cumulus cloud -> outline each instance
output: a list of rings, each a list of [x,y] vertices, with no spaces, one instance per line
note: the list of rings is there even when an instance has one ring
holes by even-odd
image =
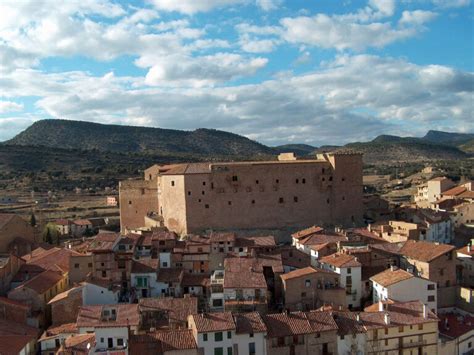
[[[9,101],[1,101],[0,99],[0,114],[11,112],[19,111],[23,110],[23,104],[19,104],[15,102]]]

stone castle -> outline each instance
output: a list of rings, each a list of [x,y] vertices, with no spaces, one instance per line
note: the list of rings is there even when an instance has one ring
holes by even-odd
[[[138,228],[145,226],[145,220],[152,216],[170,230],[181,234],[196,233],[206,230],[273,229],[302,227],[315,224],[328,225],[353,225],[361,222],[363,213],[362,200],[363,187],[362,182],[362,155],[355,153],[319,153],[315,159],[297,160],[292,153],[281,154],[276,161],[229,162],[217,163],[194,163],[170,165],[155,165],[145,170],[144,180],[128,180],[120,182],[120,214],[122,230]]]

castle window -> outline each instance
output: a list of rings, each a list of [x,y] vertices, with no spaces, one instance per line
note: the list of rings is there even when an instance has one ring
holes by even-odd
[[[279,179],[277,179],[275,180],[276,184],[279,184]]]
[[[145,190],[143,187],[141,190],[141,194],[144,195],[145,194]]]
[[[299,183],[299,179],[297,179],[295,181],[297,185]]]
[[[327,204],[331,203],[330,202],[329,198],[328,200],[327,198]]]
[[[344,195],[342,198],[343,202],[345,199]]]
[[[322,181],[325,181],[325,178],[323,176]]]
[[[325,171],[325,168],[322,168],[322,172],[324,175]]]
[[[200,199],[198,199],[199,204],[202,200]]]
[[[331,175],[329,178],[329,181],[332,181],[333,179],[333,177]]]
[[[205,191],[203,189],[202,194],[203,195],[205,195]]]
[[[208,209],[209,209],[209,205],[207,204],[205,204],[205,208]]]
[[[284,201],[283,197],[280,197],[279,200],[280,205],[282,203],[284,203]]]
[[[228,205],[232,205],[232,201],[228,201]]]
[[[296,196],[294,196],[294,202],[298,202],[298,197]]]
[[[214,189],[214,183],[211,183],[211,189]]]
[[[191,191],[188,191],[188,196],[190,196],[191,195]]]
[[[171,186],[175,186],[175,181],[171,181]]]
[[[258,184],[259,184],[259,180],[256,180],[255,183]]]
[[[234,175],[233,177],[232,175],[232,181],[238,181],[238,177]]]
[[[205,186],[206,184],[205,180],[204,182],[203,180],[202,185]]]
[[[252,200],[251,203],[254,204],[255,204],[255,200]]]
[[[132,203],[132,201],[130,199],[128,203],[129,203],[130,206]]]
[[[305,184],[306,181],[304,177],[302,180],[303,185],[304,184]]]
[[[345,180],[344,176],[341,180],[344,182]]]

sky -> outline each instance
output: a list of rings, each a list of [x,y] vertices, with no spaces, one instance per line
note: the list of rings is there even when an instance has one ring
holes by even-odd
[[[474,4],[469,0],[372,0],[364,1],[332,0],[140,0],[132,1],[94,0],[0,0],[0,141],[9,139],[36,121],[43,119],[67,119],[103,123],[191,130],[202,127],[219,129],[237,133],[271,146],[290,143],[305,143],[317,146],[370,140],[381,134],[422,136],[430,129],[458,132],[474,132]]]

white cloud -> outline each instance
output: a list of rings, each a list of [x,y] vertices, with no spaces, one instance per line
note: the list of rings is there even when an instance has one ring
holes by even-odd
[[[280,5],[282,1],[283,0],[256,0],[256,5],[263,9],[261,10],[267,11],[276,10]]]
[[[22,111],[23,109],[23,104],[19,104],[15,102],[9,101],[0,101],[0,114],[1,114],[9,112]]]
[[[385,16],[391,16],[394,14],[395,8],[395,0],[369,0],[369,4],[370,6],[378,11]]]
[[[433,4],[441,8],[457,8],[469,6],[471,4],[471,0],[431,0]]]
[[[399,24],[400,24],[405,26],[414,25],[420,26],[434,19],[437,15],[437,14],[431,11],[417,10],[413,11],[403,11],[401,19],[399,20]]]
[[[241,4],[248,1],[242,0],[179,0],[180,1],[172,0],[152,0],[153,5],[159,10],[170,11],[174,11],[182,13],[191,15],[200,12],[207,12],[217,8],[221,8],[234,5]]]

